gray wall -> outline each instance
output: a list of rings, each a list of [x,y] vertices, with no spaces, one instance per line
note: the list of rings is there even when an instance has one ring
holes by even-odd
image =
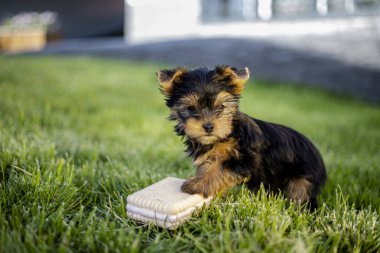
[[[35,11],[40,12],[48,10],[57,12],[59,16],[60,26],[60,32],[63,37],[68,38],[74,38],[94,36],[122,35],[124,18],[124,0],[82,0],[76,1],[70,0],[66,1],[50,0],[0,0],[0,20],[8,16],[16,14],[20,12],[29,11]]]

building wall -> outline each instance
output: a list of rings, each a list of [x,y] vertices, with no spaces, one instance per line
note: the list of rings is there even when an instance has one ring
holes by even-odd
[[[125,32],[126,40],[131,42],[155,40],[167,37],[177,37],[194,35],[200,25],[201,0],[130,0],[126,0]]]
[[[374,21],[378,19],[380,11],[380,0],[247,0],[126,0],[125,39],[132,43],[145,42],[196,36],[259,36],[291,34],[321,34],[370,27]],[[264,22],[270,20],[275,22]],[[347,3],[355,4],[352,6]]]

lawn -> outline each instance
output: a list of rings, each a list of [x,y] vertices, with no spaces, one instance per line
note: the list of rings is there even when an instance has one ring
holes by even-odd
[[[194,173],[190,159],[184,156],[182,142],[173,132],[173,122],[167,121],[168,111],[158,90],[154,73],[161,65],[83,58],[67,58],[59,57],[37,58],[1,57],[0,62],[0,252],[242,252],[380,252],[380,107],[315,89],[274,84],[258,80],[249,82],[241,100],[241,110],[258,118],[291,126],[308,136],[320,150],[327,166],[329,179],[320,196],[321,208],[314,214],[298,208],[280,196],[269,195],[262,191],[254,194],[242,187],[237,187],[214,201],[209,208],[175,231],[171,231],[137,223],[128,219],[125,208],[127,195],[168,176],[187,178]]]

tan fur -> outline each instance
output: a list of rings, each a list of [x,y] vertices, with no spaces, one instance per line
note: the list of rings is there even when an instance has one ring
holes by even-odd
[[[288,198],[296,201],[300,203],[305,203],[305,202],[310,200],[311,187],[312,185],[307,179],[303,178],[298,178],[290,180],[287,186],[286,193]]]
[[[227,140],[229,141],[223,142],[219,142],[214,145],[208,152],[197,158],[194,162],[194,163],[197,167],[200,166],[205,163],[213,161],[220,163],[224,162],[227,158],[234,157],[238,158],[239,156],[239,152],[237,149],[237,141],[233,138],[231,138]]]
[[[204,122],[193,118],[189,118],[184,125],[185,126],[184,130],[185,128],[186,135],[190,137],[191,138],[198,139],[201,141],[202,138],[205,137],[205,135],[206,134],[204,130],[202,125],[203,123]],[[206,136],[207,138],[203,138],[206,140],[217,140],[217,137],[215,136]],[[203,143],[206,144],[210,144],[208,143]]]
[[[181,105],[192,106],[196,107],[199,99],[199,96],[193,93],[191,94],[186,96],[180,99],[180,103]]]
[[[181,67],[176,69],[174,74],[172,75],[174,76],[168,76],[164,73],[160,71],[157,72],[157,76],[160,87],[161,92],[166,96],[169,96],[172,90],[174,83],[179,83],[181,82],[180,77],[181,77],[183,73],[187,71],[187,69]]]
[[[233,91],[232,89],[232,94],[236,95],[240,94],[243,90],[246,82],[249,78],[249,72],[248,68],[244,68],[242,72],[244,72],[242,74],[235,72],[231,67],[227,66],[222,69],[222,73],[218,73],[214,75],[213,80],[215,82],[223,82],[223,80],[227,77],[228,77],[232,80],[227,84],[235,86],[234,87]]]
[[[239,94],[243,91],[245,86],[246,80],[236,79],[231,82],[231,85],[234,85],[235,87],[233,91],[233,94]]]
[[[211,121],[214,125],[214,127],[213,134],[217,136],[218,136],[219,139],[222,139],[226,137],[231,133],[232,129],[232,120],[233,120],[232,116],[231,116],[227,114],[222,114],[221,116],[217,118],[213,118]]]
[[[233,96],[229,93],[225,91],[223,91],[219,93],[216,97],[214,103],[214,107],[218,107],[220,105],[225,105],[225,103],[232,103],[229,101],[233,101]]]
[[[218,192],[222,192],[246,180],[241,176],[235,173],[233,173],[227,168],[222,167],[223,162],[230,157],[238,157],[239,153],[237,149],[237,143],[235,139],[230,139],[226,142],[221,142],[217,143],[205,154],[197,158],[194,163],[197,168],[196,175],[185,182],[182,187],[182,191],[192,194],[197,193],[206,196],[215,196]]]

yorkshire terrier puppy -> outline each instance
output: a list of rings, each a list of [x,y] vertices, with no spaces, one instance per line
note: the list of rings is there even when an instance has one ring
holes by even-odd
[[[175,129],[178,135],[184,136],[187,154],[192,157],[196,170],[195,176],[185,181],[181,190],[190,194],[200,194],[206,197],[215,195],[240,183],[246,183],[249,189],[257,190],[261,182],[267,190],[274,191],[281,190],[289,199],[302,203],[308,202],[312,210],[317,207],[317,196],[326,179],[326,173],[324,163],[318,150],[305,136],[288,127],[255,119],[239,111],[239,98],[246,82],[249,78],[249,68],[239,69],[228,66],[217,66],[213,69],[201,68],[192,70],[181,67],[171,70],[162,70],[157,72],[160,89],[166,98],[166,104],[171,110],[170,119],[177,122]]]

